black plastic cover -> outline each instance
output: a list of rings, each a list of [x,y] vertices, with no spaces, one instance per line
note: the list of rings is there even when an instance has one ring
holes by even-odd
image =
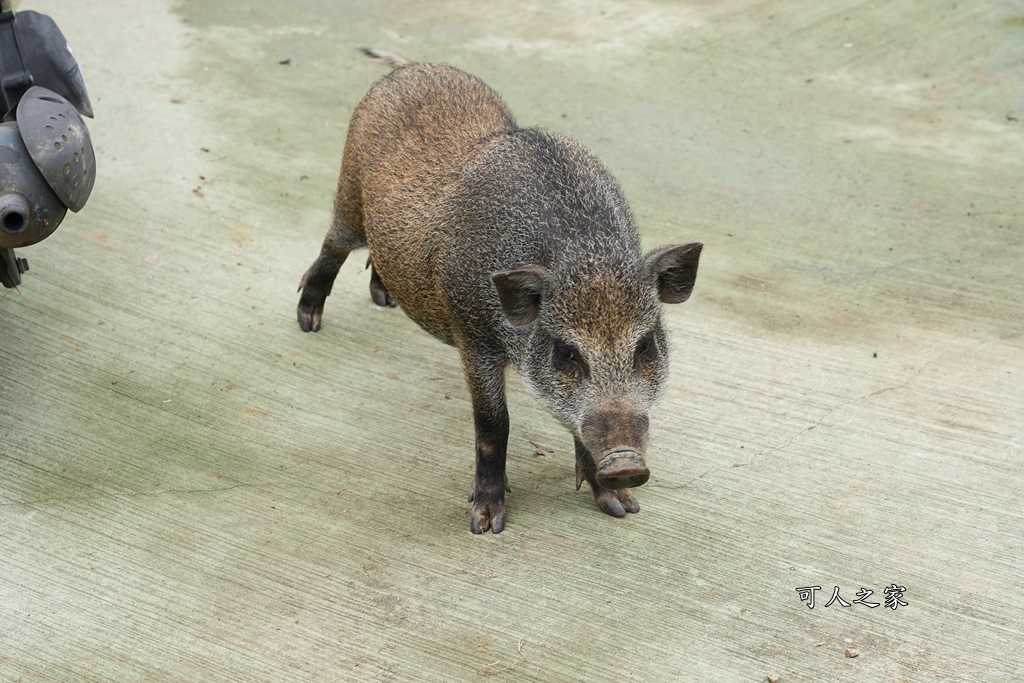
[[[23,96],[17,110],[17,123],[26,147],[37,167],[58,197],[73,212],[79,211],[85,204],[94,186],[96,171],[96,160],[88,130],[75,108],[67,100],[50,90],[36,86],[29,89]]]
[[[25,90],[34,85],[45,87],[59,94],[70,102],[82,115],[93,117],[93,111],[78,64],[66,40],[50,16],[31,11],[17,12],[0,12],[0,94],[1,116],[13,111]]]

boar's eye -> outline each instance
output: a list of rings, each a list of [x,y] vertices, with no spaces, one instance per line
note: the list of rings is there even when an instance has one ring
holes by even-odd
[[[553,349],[553,363],[555,370],[561,373],[577,376],[584,376],[586,373],[586,365],[579,351],[573,345],[560,341],[555,341]]]
[[[645,366],[655,361],[658,356],[658,350],[657,345],[653,331],[652,331],[639,340],[635,353],[634,366],[637,371],[641,371]]]

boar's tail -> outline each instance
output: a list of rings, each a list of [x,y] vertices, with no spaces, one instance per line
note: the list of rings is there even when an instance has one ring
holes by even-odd
[[[409,65],[411,62],[396,54],[382,50],[371,48],[360,48],[363,53],[375,59],[379,59],[384,61],[393,69],[397,69]]]

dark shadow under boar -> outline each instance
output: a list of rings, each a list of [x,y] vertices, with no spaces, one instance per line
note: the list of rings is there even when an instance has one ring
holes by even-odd
[[[370,247],[371,296],[378,305],[398,305],[428,333],[459,349],[472,399],[476,438],[476,468],[472,491],[471,531],[499,533],[505,526],[506,450],[509,427],[504,377],[507,364],[515,366],[534,395],[575,436],[577,487],[586,479],[601,510],[618,517],[640,510],[631,488],[644,484],[650,475],[644,459],[651,410],[663,390],[667,375],[668,347],[659,304],[685,302],[693,288],[702,244],[663,247],[643,256],[636,224],[618,183],[596,158],[572,140],[539,129],[518,127],[503,100],[481,80],[448,66],[411,63],[388,53],[366,51],[388,62],[394,70],[374,85],[353,113],[346,141],[332,224],[319,256],[302,278],[297,320],[304,331],[319,331],[324,303],[341,265],[353,249]]]

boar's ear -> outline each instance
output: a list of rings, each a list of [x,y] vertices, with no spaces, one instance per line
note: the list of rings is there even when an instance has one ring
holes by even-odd
[[[520,269],[493,273],[491,278],[499,297],[502,309],[509,322],[514,326],[523,326],[534,322],[538,317],[541,300],[550,290],[550,273],[543,268],[536,266],[527,266]]]
[[[701,243],[691,243],[684,245],[677,245],[660,248],[648,254],[643,261],[644,270],[650,278],[656,279],[660,300],[665,303],[682,303],[690,297],[694,284],[697,271],[699,257],[703,246]]]

